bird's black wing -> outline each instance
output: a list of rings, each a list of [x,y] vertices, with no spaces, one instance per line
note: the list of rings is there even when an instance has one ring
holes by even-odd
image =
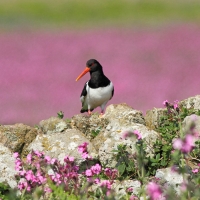
[[[80,99],[83,107],[85,99],[85,98],[87,94],[87,89],[86,91],[87,83],[89,82],[86,82],[82,91],[81,96],[80,94]]]
[[[114,88],[113,86],[112,95],[110,99],[112,99],[112,98],[114,94]]]
[[[86,91],[87,83],[88,82],[86,82],[83,89],[81,94],[80,97],[84,96],[84,98],[87,94],[87,89]]]

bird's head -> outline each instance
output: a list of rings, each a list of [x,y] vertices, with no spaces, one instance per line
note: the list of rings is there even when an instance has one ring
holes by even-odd
[[[88,72],[92,73],[93,72],[100,70],[102,71],[102,67],[100,63],[96,60],[95,59],[91,59],[87,61],[85,70],[77,77],[76,81],[77,81]]]

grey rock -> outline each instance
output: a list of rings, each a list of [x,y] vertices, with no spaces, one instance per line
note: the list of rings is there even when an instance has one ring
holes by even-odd
[[[161,179],[161,180],[164,184],[166,186],[166,190],[168,188],[172,188],[177,192],[175,193],[180,194],[180,186],[183,182],[183,175],[178,173],[178,172],[173,171],[171,168],[166,168],[162,169],[158,169],[156,172],[156,173],[155,177]]]
[[[11,188],[15,188],[17,185],[17,183],[15,177],[16,172],[15,169],[15,160],[13,156],[13,154],[10,149],[6,147],[2,144],[0,143],[0,175],[0,182],[8,184]]]
[[[139,192],[141,188],[141,184],[140,181],[136,180],[126,180],[119,182],[121,181],[116,180],[112,185],[112,189],[115,191],[116,195],[116,199],[120,199],[125,196],[127,195],[127,189],[131,189],[132,190],[131,194],[133,195],[137,195]]]
[[[90,116],[85,115],[81,115],[81,114],[73,116],[71,120],[71,127],[79,130],[90,140],[92,140],[95,136],[94,137],[93,132],[98,132],[96,133],[103,132],[104,132],[104,130],[107,124],[108,124],[108,120],[104,118],[100,118],[98,114],[95,113]]]
[[[182,126],[183,132],[187,133],[192,131],[190,130],[193,129],[194,129],[193,131],[197,131],[195,132],[200,133],[200,116],[194,114],[189,116],[188,117],[187,115],[183,121]]]
[[[120,145],[126,145],[128,153],[133,154],[137,151],[136,150],[135,145],[138,140],[134,137],[129,137],[125,139],[123,139],[123,137],[124,133],[128,132],[132,132],[136,130],[141,134],[142,138],[147,145],[147,150],[146,148],[147,154],[148,156],[152,156],[154,151],[153,148],[153,144],[156,140],[158,138],[159,134],[153,130],[149,130],[148,128],[141,124],[137,124],[133,123],[128,126],[124,127],[122,127],[118,126],[115,122],[115,125],[109,130],[102,134],[104,134],[104,138],[106,138],[104,142],[100,147],[99,150],[99,156],[100,162],[108,167],[115,167],[118,163],[118,161],[113,157],[115,157],[115,153],[113,153],[113,150],[117,150],[117,146]]]
[[[77,159],[77,163],[79,164],[85,160],[83,159],[78,151],[78,146],[84,142],[88,142],[89,143],[88,147],[88,151],[90,155],[94,158],[97,156],[96,150],[95,149],[91,143],[85,137],[81,132],[75,129],[68,129],[61,133],[47,134],[42,134],[38,135],[34,141],[27,147],[29,151],[33,150],[37,150],[41,151],[53,158],[57,158],[59,161],[63,162],[64,158],[66,155],[75,157]]]
[[[21,153],[25,147],[26,148],[29,144],[29,143],[33,141],[33,140],[36,136],[38,134],[38,130],[29,126],[22,124],[16,124],[14,125],[1,125],[0,128],[0,143],[1,143],[6,147],[7,147],[13,152],[17,152]]]
[[[68,128],[70,128],[70,125],[65,121],[64,120],[57,117],[51,117],[51,118],[44,120],[40,121],[39,125],[40,129],[44,132],[42,133],[49,134],[55,133],[57,132],[61,132]]]
[[[161,122],[161,117],[162,117],[166,114],[167,110],[165,109],[159,108],[155,108],[151,110],[149,110],[147,111],[145,117],[146,126],[151,129],[154,130],[155,130],[160,126]]]
[[[191,97],[181,101],[180,104],[189,109],[190,108],[192,107],[196,110],[200,110],[200,95],[195,95],[197,96]]]
[[[145,122],[143,114],[141,111],[135,110],[131,107],[129,106],[125,103],[121,104],[113,104],[109,105],[106,109],[106,111],[103,117],[109,120],[109,123],[114,123],[115,121],[120,125],[125,126],[130,124],[131,123],[136,123],[145,125]]]

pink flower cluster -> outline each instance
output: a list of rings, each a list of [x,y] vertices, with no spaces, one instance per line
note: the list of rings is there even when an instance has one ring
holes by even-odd
[[[166,101],[163,101],[163,105],[168,109],[168,112],[171,112],[170,108],[171,109],[173,109],[178,111],[179,107],[178,106],[179,101],[177,100],[174,101],[174,104],[169,103],[168,100],[164,100]]]
[[[85,142],[84,143],[78,146],[78,151],[82,156],[83,159],[88,160],[86,159],[91,160],[92,158],[88,153],[87,148],[88,144],[89,143]]]
[[[192,171],[195,175],[196,174],[200,172],[200,164],[199,162],[197,166],[199,167],[193,169]]]
[[[27,157],[27,163],[32,164],[37,169],[35,173],[34,174],[32,170],[27,170],[23,169],[22,164],[22,162],[20,158],[18,153],[16,152],[14,153],[15,163],[15,170],[16,170],[18,174],[21,179],[19,183],[18,184],[18,188],[19,190],[23,190],[26,189],[27,191],[31,191],[32,188],[36,186],[42,185],[42,184],[46,183],[47,179],[45,174],[40,168],[40,162],[37,161],[37,162],[32,163],[33,159],[33,155],[31,154],[30,153]],[[32,153],[39,156],[37,157],[41,157],[43,154],[38,155],[38,152]]]
[[[117,178],[118,174],[118,171],[116,169],[106,168],[104,170],[104,174],[110,179],[108,180],[113,180]]]
[[[184,139],[178,138],[173,141],[173,148],[181,151],[181,152],[186,154],[192,151],[195,146],[196,136],[191,134],[187,134]]]
[[[153,182],[149,182],[147,186],[147,192],[150,197],[151,200],[159,200],[161,199],[162,191],[160,187],[160,186]]]
[[[138,130],[133,130],[135,131],[127,131],[123,133],[122,138],[122,139],[126,139],[128,137],[136,136],[138,140],[142,139],[142,135],[140,134]]]
[[[18,176],[20,180],[18,183],[18,188],[20,191],[24,190],[28,192],[33,191],[36,187],[40,186],[43,188],[44,194],[52,192],[51,188],[48,185],[48,181],[46,180],[51,180],[54,184],[58,186],[62,184],[65,191],[72,191],[77,192],[84,183],[80,180],[79,167],[75,163],[74,157],[68,156],[64,156],[64,163],[62,164],[56,159],[49,156],[45,156],[43,152],[34,151],[27,155],[26,160],[26,167],[24,168],[23,166],[25,163],[22,163],[19,153],[14,153],[15,161],[15,167]],[[114,179],[118,176],[118,171],[115,169],[106,168],[103,170],[101,165],[98,163],[97,163],[86,170],[82,173],[86,178],[87,182],[91,184],[96,184],[103,189],[101,191],[105,191],[106,195],[109,195],[111,191],[111,187]],[[78,147],[78,151],[81,153],[83,158],[89,161],[91,158],[88,154],[87,149],[88,143],[85,142]],[[109,180],[101,180],[100,177],[104,173]]]
[[[101,164],[100,166],[97,162],[97,164],[93,166],[89,169],[86,170],[85,173],[86,176],[89,177],[100,174],[101,172]]]
[[[33,189],[38,186],[43,186],[47,183],[47,179],[51,179],[50,180],[57,185],[63,184],[65,185],[65,189],[69,189],[70,185],[69,184],[70,180],[73,180],[74,184],[74,185],[78,183],[78,173],[79,167],[75,165],[73,157],[66,156],[64,159],[64,164],[61,164],[57,159],[53,158],[52,159],[48,156],[44,156],[44,152],[34,151],[32,153],[27,155],[27,157],[26,161],[29,166],[31,166],[31,170],[27,170],[23,169],[21,160],[18,153],[14,153],[15,161],[15,168],[17,172],[20,179],[19,183],[18,184],[18,189],[20,190],[24,190],[24,189],[29,192]],[[52,191],[49,187],[45,186],[44,188],[44,192],[48,193]],[[47,169],[51,167],[52,173],[48,175]]]

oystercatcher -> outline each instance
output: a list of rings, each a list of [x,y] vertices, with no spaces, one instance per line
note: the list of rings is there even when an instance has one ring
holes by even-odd
[[[103,115],[104,109],[108,101],[113,97],[114,91],[114,87],[112,82],[104,75],[103,70],[101,65],[98,61],[94,59],[91,59],[87,61],[85,70],[77,77],[76,81],[77,81],[88,72],[90,72],[90,80],[86,82],[83,89],[81,94],[80,99],[82,103],[82,108],[80,112],[82,113],[86,112],[90,115],[93,110],[99,106],[101,107],[101,116]]]

